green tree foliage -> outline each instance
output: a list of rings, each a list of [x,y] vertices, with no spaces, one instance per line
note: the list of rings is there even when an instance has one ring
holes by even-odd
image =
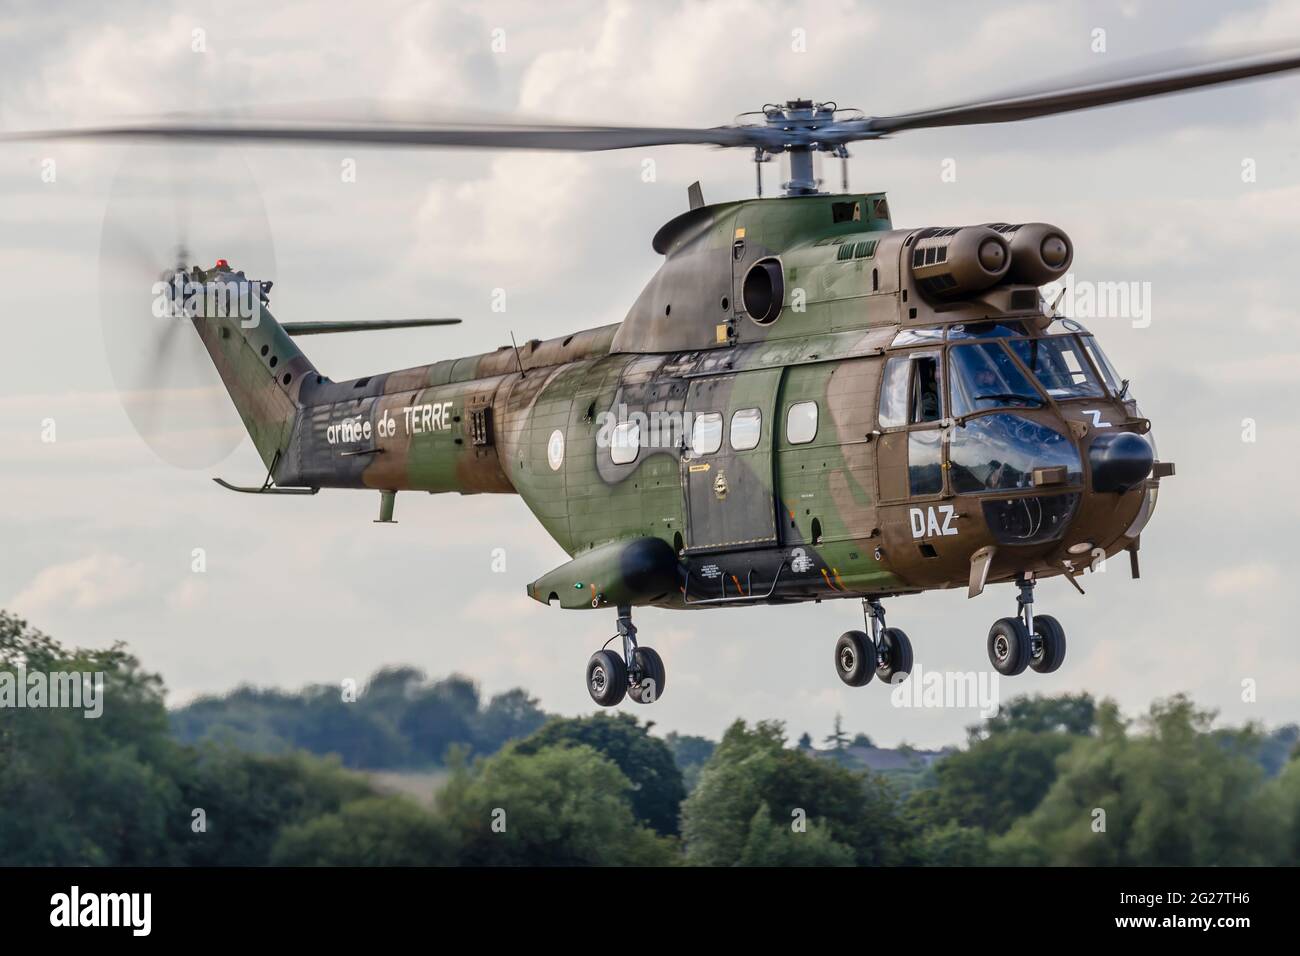
[[[1109,703],[1098,710],[1098,737],[1080,742],[1060,759],[1060,775],[1036,810],[1016,823],[993,847],[999,859],[1005,862],[1062,865],[1240,865],[1261,862],[1261,820],[1254,814],[1262,796],[1263,771],[1253,760],[1224,747],[1208,731],[1213,714],[1196,708],[1184,695],[1155,703],[1141,723],[1144,733],[1132,734]],[[1104,812],[1105,831],[1098,830],[1099,811]]]
[[[442,866],[455,863],[454,839],[444,821],[412,801],[401,797],[368,797],[346,804],[334,813],[318,816],[301,823],[288,826],[281,831],[270,856],[271,865],[294,866]]]
[[[336,813],[345,805],[373,794],[365,778],[342,770],[336,760],[325,760],[301,753],[279,756],[242,753],[230,748],[209,744],[193,749],[187,748],[185,765],[180,775],[182,831],[178,840],[188,864],[199,865],[264,866],[269,860],[282,827],[300,825],[326,814]],[[193,810],[202,809],[204,830],[196,833],[193,826]]]
[[[790,826],[779,824],[774,820],[766,803],[761,803],[750,821],[747,836],[737,865],[744,866],[853,866],[855,861],[853,849],[832,839],[828,826],[817,822],[811,823],[804,832],[795,832]]]
[[[810,838],[819,845],[808,853],[835,854],[846,848],[862,866],[907,862],[909,843],[893,788],[875,775],[850,771],[831,761],[816,759],[799,750],[786,747],[783,725],[776,722],[760,722],[752,729],[739,720],[728,729],[712,758],[701,772],[699,783],[683,806],[682,827],[688,862],[705,865],[734,865],[757,859],[761,847],[779,856],[783,853],[763,827],[750,844],[754,820],[768,818],[777,829],[789,830],[794,838]],[[808,824],[806,832],[797,833],[791,828],[800,811]]]
[[[990,860],[989,835],[981,828],[963,826],[952,820],[940,825],[927,828],[920,833],[916,847],[916,856],[919,861],[930,866],[975,866],[986,865]]]
[[[1033,732],[1022,730],[1001,730],[938,762],[933,769],[934,787],[914,790],[908,803],[908,816],[919,827],[941,826],[951,823],[962,827],[980,828],[994,834],[1005,832],[1017,820],[1037,807],[1057,779],[1056,763],[1059,757],[1071,749],[1079,739],[1060,732]]]
[[[1269,777],[1277,776],[1297,753],[1300,746],[1300,726],[1293,723],[1276,728],[1273,732],[1265,732],[1262,727],[1250,725],[1244,728],[1224,728],[1213,731],[1213,735],[1224,746],[1255,760]]]
[[[369,792],[364,783],[334,766],[303,757],[265,758],[224,750],[187,748],[170,737],[161,681],[118,645],[106,650],[69,650],[19,619],[0,610],[0,674],[12,678],[22,667],[29,673],[87,672],[103,674],[102,715],[93,719],[73,708],[0,709],[0,859],[9,865],[166,865],[190,863],[265,864],[277,829]]]
[[[612,760],[586,745],[549,746],[523,753],[515,743],[469,768],[459,768],[438,796],[438,809],[458,841],[457,860],[466,865],[669,865],[679,858],[673,842],[637,822],[628,799],[631,783]]]
[[[684,787],[687,792],[693,790],[697,782],[701,769],[712,755],[717,746],[715,742],[704,737],[679,734],[671,731],[664,739],[672,754],[675,762],[682,775]]]
[[[515,746],[519,754],[533,754],[547,747],[577,745],[589,746],[612,761],[632,784],[631,804],[636,817],[661,835],[677,834],[680,805],[687,795],[681,774],[668,743],[649,734],[650,724],[640,725],[636,717],[625,712],[576,718],[555,718]]]
[[[1254,818],[1261,822],[1262,837],[1261,862],[1276,866],[1294,866],[1300,863],[1300,757],[1293,757],[1277,777],[1271,780],[1263,787],[1255,806]]]
[[[459,674],[431,683],[422,671],[408,667],[385,668],[374,674],[354,701],[344,699],[340,686],[314,685],[297,692],[242,687],[227,696],[201,698],[171,714],[173,731],[180,740],[192,743],[210,740],[261,754],[282,754],[299,749],[322,755],[336,755],[346,767],[373,769],[423,768],[442,763],[450,746],[463,746],[478,754],[493,753],[508,741],[531,734],[547,720],[537,701],[518,688],[495,696],[484,706],[475,683]]]
[[[529,696],[524,690],[516,688],[492,697],[475,722],[474,742],[477,750],[485,754],[494,753],[510,741],[527,737],[545,724],[548,718],[540,708],[537,699]]]
[[[181,755],[167,735],[161,683],[118,645],[106,650],[67,651],[52,639],[5,612],[0,612],[0,671],[13,683],[24,673],[103,672],[102,716],[91,720],[83,710],[68,708],[0,709],[0,857],[6,864],[45,865],[76,863],[141,865],[173,862],[175,852],[168,838],[169,824],[180,797],[173,772]]]
[[[967,728],[972,741],[1006,732],[1019,731],[1038,733],[1053,731],[1076,736],[1088,736],[1095,730],[1097,705],[1090,694],[1080,693],[1049,697],[1038,694],[1017,697],[1003,705],[995,716],[980,724]]]
[[[759,866],[931,864],[1182,865],[1294,864],[1300,857],[1300,771],[1295,728],[1213,727],[1212,716],[1181,696],[1155,703],[1141,720],[1128,724],[1113,703],[1084,695],[1014,699],[995,720],[972,730],[967,747],[897,778],[910,787],[842,763],[845,752],[812,752],[810,739],[790,748],[781,723],[733,724],[719,743],[675,734],[662,741],[628,713],[543,722],[537,702],[516,689],[483,704],[474,683],[460,676],[432,683],[411,667],[377,672],[357,702],[346,705],[332,686],[291,694],[242,689],[229,697],[199,702],[168,721],[162,683],[123,648],[71,649],[0,611],[0,705],[14,695],[19,674],[102,673],[102,715],[92,719],[78,708],[0,706],[0,860],[9,865],[659,865],[677,863]],[[455,769],[431,810],[407,798],[376,795],[366,779],[301,747],[344,750],[354,761],[431,760],[435,749]],[[171,728],[201,737],[199,744],[179,742]],[[699,779],[687,798],[681,768]],[[838,720],[832,743],[848,739]],[[682,841],[673,836],[680,810]]]

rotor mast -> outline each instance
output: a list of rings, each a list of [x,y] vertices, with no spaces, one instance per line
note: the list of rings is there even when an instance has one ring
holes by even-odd
[[[848,159],[847,149],[835,148],[841,144],[822,144],[816,138],[816,130],[834,122],[837,106],[834,102],[816,103],[807,99],[793,99],[782,105],[768,105],[762,110],[767,128],[782,134],[784,147],[774,150],[756,149],[756,162],[761,162],[760,156],[765,152],[785,152],[789,159],[790,179],[782,185],[785,196],[802,196],[819,194],[821,182],[816,176],[813,153],[828,148],[844,159]]]

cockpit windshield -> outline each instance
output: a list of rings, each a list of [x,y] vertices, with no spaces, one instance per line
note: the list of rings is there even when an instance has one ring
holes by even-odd
[[[1102,396],[1102,388],[1076,338],[1072,335],[1007,340],[1008,345],[1035,376],[1044,389],[1053,399],[1060,400]]]
[[[1000,490],[1018,490],[1032,487],[1034,469],[1059,467],[1064,470],[1066,483],[1073,485],[1082,481],[1082,467],[1079,452],[1066,435],[1012,413],[1003,412],[974,419],[953,430],[949,448],[951,489],[960,494]]]
[[[1012,407],[1040,407],[1046,402],[998,341],[953,346],[950,351],[952,416],[961,417],[992,409]]]

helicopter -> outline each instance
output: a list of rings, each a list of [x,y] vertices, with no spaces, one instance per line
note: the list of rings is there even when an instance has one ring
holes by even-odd
[[[639,639],[632,608],[705,609],[852,598],[863,602],[863,628],[845,631],[834,644],[835,672],[846,685],[893,684],[912,672],[914,650],[904,630],[886,624],[885,599],[941,589],[1014,585],[1015,610],[993,622],[986,639],[990,663],[1003,676],[1057,671],[1066,656],[1066,631],[1056,618],[1033,609],[1036,582],[1060,576],[1082,592],[1077,579],[1107,558],[1127,552],[1132,578],[1139,578],[1139,546],[1173,462],[1158,459],[1151,424],[1092,333],[1048,304],[1040,289],[1066,275],[1075,251],[1065,230],[1043,222],[895,228],[886,193],[847,189],[848,146],[911,130],[1026,120],[1295,70],[1300,54],[1275,52],[1067,85],[912,113],[876,117],[809,99],[791,99],[710,129],[589,125],[260,121],[206,118],[2,134],[3,139],[159,140],[598,151],[681,143],[749,149],[756,164],[756,197],[708,204],[698,182],[688,189],[688,208],[660,227],[651,244],[664,260],[621,322],[382,374],[335,382],[318,369],[296,341],[303,335],[440,324],[457,320],[278,322],[269,310],[269,283],[254,283],[223,259],[208,269],[182,261],[164,271],[170,315],[193,324],[267,470],[261,485],[217,484],[247,495],[313,495],[323,488],[377,491],[380,523],[392,522],[399,491],[517,494],[570,559],[527,585],[527,595],[544,605],[615,612],[616,634],[586,662],[585,684],[595,704],[652,703],[666,690],[665,662]],[[829,192],[816,177],[815,153],[846,162],[841,192]],[[763,163],[784,155],[790,172],[778,196],[763,197]]]

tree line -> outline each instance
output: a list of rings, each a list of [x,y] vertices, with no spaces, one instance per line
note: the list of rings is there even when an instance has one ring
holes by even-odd
[[[247,689],[167,713],[162,681],[120,645],[107,650],[72,649],[0,611],[0,671],[103,672],[105,707],[98,720],[71,709],[0,709],[0,864],[11,865],[1122,865],[1286,865],[1300,858],[1300,763],[1296,751],[1297,728],[1215,727],[1212,715],[1182,695],[1156,702],[1137,719],[1126,719],[1114,704],[1084,695],[1018,698],[972,730],[964,745],[906,784],[791,743],[779,721],[734,722],[718,742],[678,735],[659,736],[629,713],[571,718],[547,717],[522,690],[481,701],[473,684],[459,677],[433,683],[409,668],[382,671],[349,703],[340,703],[337,687],[293,695]],[[394,766],[445,765],[448,777],[431,804],[380,792],[357,768],[382,758]],[[323,741],[350,741],[339,757],[308,753]]]

